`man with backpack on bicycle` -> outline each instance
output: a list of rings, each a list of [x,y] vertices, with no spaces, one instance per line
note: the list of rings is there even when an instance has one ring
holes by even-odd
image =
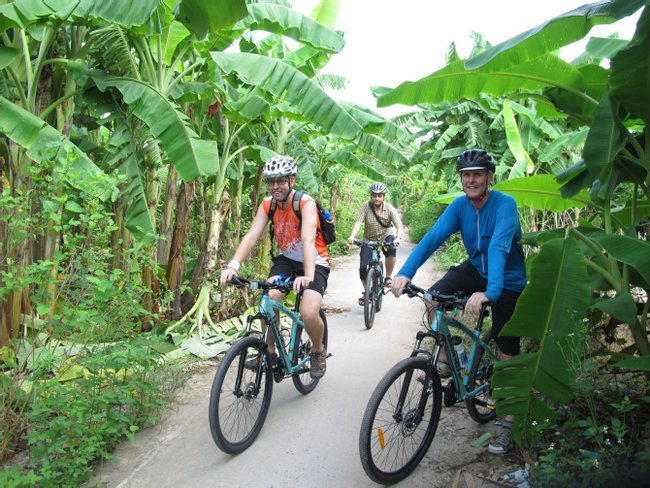
[[[303,291],[300,309],[300,314],[313,345],[310,374],[312,378],[321,378],[326,372],[326,353],[322,342],[324,326],[319,314],[330,271],[327,243],[319,230],[321,226],[316,201],[309,195],[302,192],[299,203],[299,214],[293,207],[295,176],[297,172],[297,165],[295,160],[288,156],[278,155],[266,161],[261,175],[268,185],[270,196],[265,198],[258,208],[250,229],[242,239],[232,259],[221,273],[220,282],[223,286],[237,276],[242,261],[248,256],[270,222],[273,230],[272,237],[277,243],[280,252],[273,260],[269,281],[273,281],[278,275],[295,276],[293,287],[296,293]],[[273,338],[269,335],[268,348],[272,362],[278,357]],[[270,298],[277,301],[282,301],[284,296],[279,290],[271,290],[269,294]],[[272,220],[268,217],[272,214]]]
[[[451,268],[442,279],[429,288],[446,294],[462,292],[469,297],[465,309],[472,314],[478,314],[483,303],[492,302],[492,335],[499,349],[501,360],[509,359],[519,353],[520,337],[502,337],[498,334],[512,316],[518,299],[527,283],[523,251],[519,242],[522,235],[515,198],[490,188],[496,166],[489,152],[478,149],[465,150],[458,158],[456,166],[465,195],[453,201],[415,248],[395,278],[391,289],[398,298],[419,268],[453,233],[460,232],[469,258],[459,265]],[[507,416],[502,420],[503,430],[488,447],[489,453],[504,454],[514,447],[509,435],[512,424],[513,416]],[[436,366],[441,377],[447,377],[451,374],[448,364],[440,361],[446,359],[442,354]]]
[[[384,251],[386,271],[385,286],[392,286],[392,275],[396,261],[396,248],[400,245],[404,229],[400,218],[394,206],[384,200],[387,189],[385,183],[375,182],[370,185],[370,201],[363,204],[360,209],[348,240],[350,244],[354,244],[355,237],[362,224],[364,225],[364,241],[385,242],[389,247]],[[362,245],[360,253],[360,263],[359,272],[364,291],[366,286],[367,266],[371,256],[371,251],[369,247]],[[364,306],[365,296],[363,291],[361,296],[358,300],[359,305]]]

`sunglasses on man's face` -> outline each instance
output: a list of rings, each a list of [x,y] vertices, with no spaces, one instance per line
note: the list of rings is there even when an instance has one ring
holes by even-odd
[[[275,179],[271,179],[267,180],[267,185],[270,186],[281,186],[289,182],[289,178],[279,178]]]

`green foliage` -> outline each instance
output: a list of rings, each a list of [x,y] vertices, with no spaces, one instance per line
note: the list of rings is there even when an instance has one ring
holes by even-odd
[[[607,402],[600,390],[587,392],[582,388],[581,400],[596,407],[586,414],[574,403],[574,409],[562,412],[567,415],[562,422],[561,428],[556,424],[538,426],[545,429],[539,447],[538,462],[532,467],[531,480],[534,485],[554,487],[575,486],[606,487],[615,485],[624,486],[641,486],[645,484],[650,471],[647,461],[650,457],[650,441],[643,430],[647,428],[649,420],[647,416],[648,406],[646,401],[641,399],[638,404],[626,396],[618,400],[614,399]]]
[[[131,437],[140,427],[156,421],[151,412],[158,411],[164,404],[164,389],[162,385],[169,377],[157,363],[158,355],[145,340],[123,343],[102,347],[89,347],[75,358],[75,363],[83,368],[84,373],[74,380],[62,383],[58,377],[50,378],[46,361],[42,370],[39,363],[35,365],[32,396],[34,400],[25,411],[25,418],[30,426],[25,437],[31,456],[29,468],[41,478],[39,484],[46,486],[76,486],[89,477],[92,471],[92,462],[99,458],[110,458],[109,450],[124,437]]]
[[[117,227],[111,210],[98,195],[84,193],[55,176],[50,165],[33,169],[31,190],[13,198],[6,190],[0,197],[0,206],[22,216],[32,214],[30,219],[17,219],[7,212],[2,215],[12,243],[28,237],[38,242],[54,230],[62,236],[52,260],[36,260],[28,265],[7,260],[1,272],[0,302],[14,290],[31,289],[30,304],[34,317],[25,324],[26,335],[14,341],[13,348],[3,347],[2,360],[8,371],[2,377],[2,393],[0,397],[1,453],[3,459],[22,448],[29,449],[29,463],[21,472],[14,468],[4,474],[7,486],[77,486],[88,477],[95,459],[109,456],[110,449],[122,438],[155,421],[154,413],[160,409],[174,380],[174,369],[161,363],[157,336],[142,336],[137,325],[151,313],[140,305],[148,291],[141,279],[143,268],[154,266],[141,246],[121,250],[122,268],[114,267],[114,260],[120,247],[110,247]],[[108,184],[117,186],[118,181],[111,179]]]
[[[420,200],[412,203],[408,206],[403,216],[403,223],[408,226],[410,238],[415,242],[419,242],[422,238],[435,223],[446,207],[434,200],[437,195],[434,187],[429,189],[424,194]]]

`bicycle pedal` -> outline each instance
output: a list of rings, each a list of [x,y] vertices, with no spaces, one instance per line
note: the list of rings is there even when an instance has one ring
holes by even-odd
[[[326,359],[332,356],[332,353],[330,352],[328,352],[325,357],[326,357]]]

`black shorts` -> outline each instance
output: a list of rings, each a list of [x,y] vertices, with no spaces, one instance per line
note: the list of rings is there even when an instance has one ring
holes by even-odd
[[[371,249],[366,245],[362,245],[360,252],[360,263],[359,272],[361,280],[365,280],[367,273],[367,266],[370,260],[371,256]],[[392,244],[396,237],[391,235],[390,235],[385,238],[384,242],[389,246],[383,251],[384,257],[396,257],[396,247]]]
[[[487,287],[487,281],[478,272],[468,259],[459,265],[451,267],[447,273],[442,278],[429,288],[429,291],[437,291],[447,294],[461,292],[468,296],[476,292],[484,292]],[[520,338],[513,336],[498,336],[505,324],[510,320],[521,292],[516,292],[504,289],[499,299],[492,304],[492,336],[501,352],[511,356],[518,355],[520,348]]]
[[[294,277],[299,276],[304,276],[303,263],[288,258],[282,255],[278,255],[273,260],[273,265],[270,271],[269,277],[274,276],[281,275]],[[307,289],[314,290],[323,295],[324,295],[327,286],[330,269],[324,266],[316,265],[314,279]]]

